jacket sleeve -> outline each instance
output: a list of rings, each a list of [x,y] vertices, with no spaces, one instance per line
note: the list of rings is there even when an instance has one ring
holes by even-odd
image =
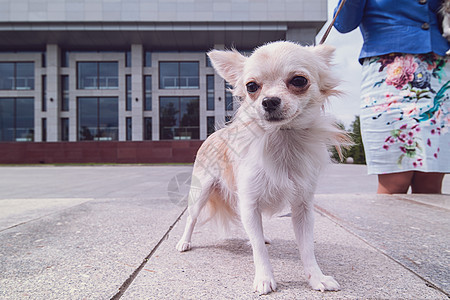
[[[355,29],[359,26],[361,22],[363,17],[366,0],[347,0],[343,6],[334,24],[334,26],[339,32],[343,33],[347,33]],[[343,0],[339,0],[338,6],[334,9],[334,15],[335,15],[340,4]]]

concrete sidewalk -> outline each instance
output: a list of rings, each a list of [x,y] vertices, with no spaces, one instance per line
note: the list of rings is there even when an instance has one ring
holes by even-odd
[[[191,166],[46,167],[0,167],[0,299],[129,299],[367,299],[448,299],[450,292],[450,196],[405,195],[375,196],[376,177],[365,175],[365,166],[336,165],[331,167],[321,179],[316,197],[316,255],[324,273],[334,276],[341,285],[342,291],[322,293],[310,290],[304,277],[289,218],[283,213],[265,221],[265,232],[272,242],[268,247],[279,290],[264,297],[252,292],[253,273],[252,252],[242,228],[234,228],[231,237],[220,237],[207,226],[196,228],[193,237],[193,250],[179,254],[174,248],[183,231],[185,219],[182,197],[187,191],[187,185],[183,184],[191,170]],[[447,175],[443,192],[450,193],[450,183]]]

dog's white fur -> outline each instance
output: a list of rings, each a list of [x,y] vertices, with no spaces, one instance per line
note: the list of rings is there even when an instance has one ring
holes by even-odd
[[[450,40],[450,0],[444,0],[439,12],[440,13],[442,17],[442,21],[443,37],[445,37],[449,42]],[[446,55],[450,55],[450,50],[447,50]]]
[[[287,205],[291,206],[293,227],[308,281],[312,288],[318,290],[339,290],[339,284],[330,276],[324,276],[315,260],[313,234],[313,197],[319,172],[329,159],[326,146],[348,141],[346,135],[334,125],[333,121],[324,115],[322,108],[328,97],[340,93],[335,89],[339,81],[330,71],[330,61],[335,48],[329,46],[303,47],[295,43],[282,41],[267,44],[257,49],[248,58],[235,51],[212,51],[208,53],[216,72],[233,86],[233,94],[241,100],[240,106],[231,124],[211,135],[199,149],[193,171],[193,182],[189,196],[189,214],[184,234],[177,245],[179,251],[190,250],[193,230],[200,214],[206,215],[206,219],[215,219],[224,224],[231,220],[240,219],[250,239],[253,251],[255,270],[254,289],[262,295],[276,290],[276,284],[265,243],[261,213],[272,214],[279,211]],[[275,111],[270,113],[263,108],[263,98],[278,97],[282,102]],[[253,81],[260,88],[255,92],[247,92],[246,85]],[[304,86],[295,85],[292,79],[299,76],[307,80]]]

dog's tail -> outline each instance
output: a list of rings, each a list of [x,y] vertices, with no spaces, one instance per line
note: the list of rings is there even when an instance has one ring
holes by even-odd
[[[199,220],[198,218],[199,226],[209,222],[216,231],[222,236],[226,236],[230,233],[231,225],[239,223],[239,217],[237,213],[236,203],[231,195],[224,195],[224,192],[219,187],[214,187],[209,196],[209,198],[206,204],[203,208],[199,215]]]

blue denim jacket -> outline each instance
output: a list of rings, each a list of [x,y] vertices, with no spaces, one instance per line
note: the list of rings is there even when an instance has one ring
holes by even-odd
[[[359,26],[364,40],[364,44],[360,53],[360,63],[364,58],[397,52],[399,53],[420,54],[433,52],[439,55],[444,56],[449,47],[447,40],[443,38],[439,28],[438,13],[441,4],[441,0],[347,0],[336,20],[334,26],[339,32],[344,33],[350,32]]]

